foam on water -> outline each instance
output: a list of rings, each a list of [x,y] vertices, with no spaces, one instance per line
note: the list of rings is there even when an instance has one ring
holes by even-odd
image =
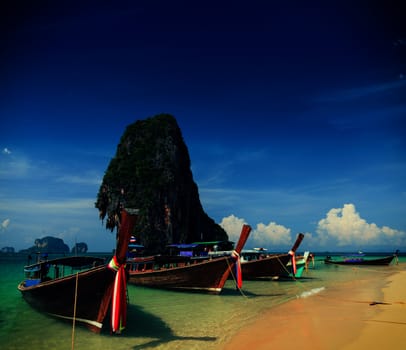
[[[321,287],[317,288],[314,288],[308,291],[302,292],[299,296],[298,294],[297,298],[306,298],[319,293],[324,290],[325,290],[325,287]]]

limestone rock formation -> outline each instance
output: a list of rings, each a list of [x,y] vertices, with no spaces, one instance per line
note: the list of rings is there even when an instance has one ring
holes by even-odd
[[[193,179],[189,154],[188,150],[176,120],[172,115],[163,114],[143,120],[139,120],[128,126],[122,136],[115,155],[108,166],[98,193],[95,205],[98,209],[102,220],[106,219],[105,223],[107,228],[113,231],[117,226],[120,208],[125,207],[139,208],[139,217],[136,227],[135,235],[138,244],[144,245],[147,253],[160,253],[164,251],[167,244],[176,243],[189,243],[197,241],[228,240],[226,232],[205,213],[201,204],[197,186]]]
[[[0,249],[0,253],[15,253],[15,251],[14,247],[4,247]]]
[[[34,243],[34,246],[31,247],[26,250],[23,250],[19,252],[35,253],[39,252],[44,253],[63,253],[61,254],[69,253],[69,249],[68,245],[66,245],[62,239],[53,237],[51,236],[46,236],[48,237],[41,238],[37,238]]]
[[[82,242],[78,243],[76,243],[75,246],[72,247],[71,252],[71,253],[76,254],[82,254],[87,253],[88,249],[88,247],[86,243]]]

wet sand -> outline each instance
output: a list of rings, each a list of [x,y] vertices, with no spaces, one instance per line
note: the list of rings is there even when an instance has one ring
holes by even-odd
[[[241,330],[225,345],[224,350],[248,349],[262,350],[292,348],[299,348],[303,350],[349,350],[402,348],[402,344],[406,344],[406,272],[404,267],[399,267],[399,271],[393,274],[366,280],[362,280],[362,275],[354,281],[330,290],[326,289],[316,294],[306,298],[298,298],[287,303],[281,305],[262,315],[257,321]]]

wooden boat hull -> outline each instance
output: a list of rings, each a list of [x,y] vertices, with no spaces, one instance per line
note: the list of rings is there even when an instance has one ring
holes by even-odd
[[[305,252],[305,254],[304,255],[300,257],[296,257],[296,264],[295,262],[296,268],[296,273],[294,273],[293,268],[292,261],[289,261],[287,265],[287,270],[285,270],[284,274],[281,275],[281,277],[300,278],[301,278],[308,262],[309,252]]]
[[[290,254],[275,254],[256,260],[244,262],[241,264],[241,268],[243,279],[247,280],[264,279],[275,278],[287,273],[287,265],[291,258]]]
[[[136,285],[157,288],[190,291],[195,291],[206,292],[210,294],[219,294],[235,264],[236,259],[228,256],[210,259],[203,261],[197,262],[184,266],[165,268],[157,270],[138,271],[136,263],[129,263],[129,283]]]
[[[111,332],[120,334],[126,325],[126,274],[125,270],[126,254],[130,240],[131,233],[134,227],[138,211],[133,209],[126,208],[121,211],[121,219],[115,254],[107,266],[102,258],[79,256],[59,258],[51,260],[41,260],[34,264],[25,266],[24,271],[26,275],[26,279],[18,285],[18,289],[29,305],[40,311],[59,318],[86,325],[90,330],[99,333],[103,327],[107,313],[111,311]],[[70,273],[64,270],[71,268]],[[83,270],[78,272],[78,268]],[[55,273],[51,276],[51,271]]]
[[[191,258],[179,256],[156,256],[135,258],[126,262],[129,267],[129,282],[136,285],[157,288],[187,291],[192,291],[205,292],[211,294],[219,294],[223,287],[238,259],[237,259],[249,236],[251,229],[250,225],[243,225],[239,240],[231,256],[230,255],[217,257]],[[237,284],[240,289],[240,283]]]
[[[74,317],[77,323],[83,324],[93,331],[100,332],[110,305],[111,295],[115,276],[115,272],[111,270],[106,266],[100,266],[77,274],[48,281],[32,286],[25,286],[25,282],[21,282],[18,287],[23,297],[31,306],[37,310],[62,319],[73,321]],[[76,283],[80,291],[75,302],[76,288]]]
[[[287,265],[294,255],[296,251],[300,245],[304,237],[304,233],[299,233],[289,253],[285,254],[278,254],[266,255],[257,259],[249,260],[241,263],[242,277],[247,280],[266,279],[273,279],[278,278],[289,273]]]
[[[293,272],[293,268],[290,262],[287,265],[287,269],[282,275],[281,273],[281,277],[297,278],[301,278],[305,269],[306,265],[307,264],[303,261],[298,261],[300,262],[296,262],[296,271],[295,275]]]
[[[352,265],[350,266],[359,265],[374,265],[378,266],[381,265],[383,266],[391,264],[392,262],[395,257],[395,255],[391,256],[389,256],[381,258],[373,259],[365,259],[359,260],[361,259],[347,260],[337,260],[335,261],[327,258],[323,261],[327,264],[344,265]]]

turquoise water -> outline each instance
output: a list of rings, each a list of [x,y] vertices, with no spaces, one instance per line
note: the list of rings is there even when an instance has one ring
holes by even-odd
[[[372,283],[406,267],[406,257],[399,257],[400,264],[387,267],[378,267],[374,266],[358,268],[342,266],[325,265],[322,261],[316,259],[316,266],[303,274],[304,278],[299,280],[271,281],[244,281],[242,292],[236,290],[232,281],[227,282],[221,295],[212,295],[156,290],[128,285],[130,304],[128,309],[127,328],[122,335],[96,334],[77,326],[73,334],[72,325],[36,312],[23,300],[16,286],[23,277],[22,269],[26,261],[24,257],[0,257],[1,272],[0,279],[0,343],[2,349],[113,349],[117,350],[140,349],[220,349],[241,327],[254,321],[262,313],[299,296],[307,296],[317,292],[326,293],[336,285],[353,281],[370,279]]]

